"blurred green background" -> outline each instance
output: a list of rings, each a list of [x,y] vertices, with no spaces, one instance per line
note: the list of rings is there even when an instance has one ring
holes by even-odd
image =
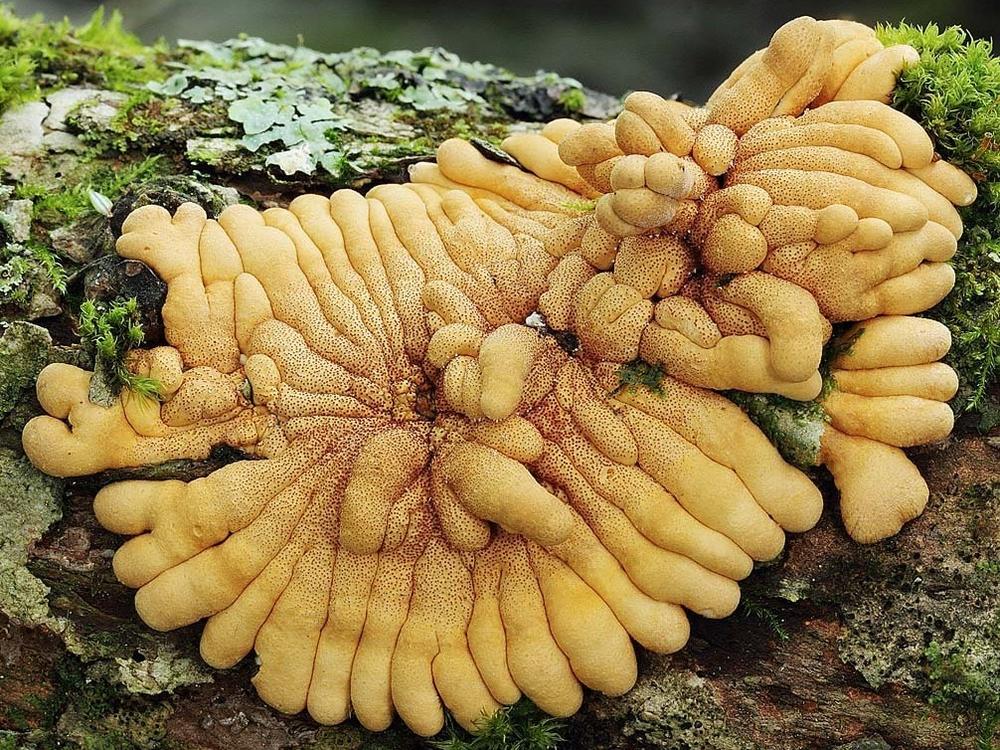
[[[123,11],[126,26],[145,40],[187,38],[222,40],[243,32],[277,42],[302,43],[327,52],[363,45],[389,49],[443,46],[466,58],[501,64],[523,74],[544,68],[577,78],[587,86],[615,94],[634,89],[649,89],[665,94],[679,92],[693,99],[702,99],[750,52],[765,45],[773,30],[786,20],[805,13],[820,18],[849,18],[869,23],[904,19],[917,23],[962,24],[978,36],[993,37],[1000,28],[1000,3],[966,0],[836,0],[752,0],[748,2],[653,0],[524,0],[489,3],[473,0],[140,0],[111,0],[103,5]],[[40,12],[51,18],[67,17],[81,23],[99,3],[76,0],[13,0],[13,7],[21,14]]]

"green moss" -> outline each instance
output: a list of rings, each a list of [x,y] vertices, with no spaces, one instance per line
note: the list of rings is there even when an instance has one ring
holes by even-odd
[[[621,366],[618,371],[619,386],[613,391],[611,395],[627,391],[634,391],[640,387],[658,395],[663,395],[662,381],[665,376],[664,370],[639,358]]]
[[[80,135],[83,140],[96,146],[98,151],[126,152],[138,144],[149,135],[156,135],[166,128],[161,120],[143,113],[156,96],[151,92],[145,89],[133,93],[118,109],[106,131],[97,131],[85,132]]]
[[[490,717],[484,717],[478,722],[476,732],[472,734],[451,725],[444,731],[444,736],[428,743],[437,750],[554,750],[563,743],[561,722],[545,715],[528,700],[522,700],[515,705],[502,708]]]
[[[33,239],[22,243],[11,242],[0,248],[0,302],[22,306],[29,302],[34,291],[45,285],[59,293],[65,293],[66,273],[61,263],[50,248]]]
[[[33,219],[47,226],[62,225],[82,218],[94,212],[95,208],[90,195],[92,191],[102,195],[113,201],[136,183],[164,173],[164,162],[160,156],[149,156],[136,161],[119,164],[102,164],[84,163],[73,173],[65,177],[66,188],[55,191],[51,185],[24,181],[15,189],[15,197],[33,200]]]
[[[789,641],[790,635],[785,627],[781,618],[766,602],[763,598],[752,596],[745,593],[736,612],[744,618],[758,621],[765,625],[780,641]]]
[[[82,344],[94,353],[96,366],[95,380],[101,379],[109,392],[114,396],[125,388],[148,399],[160,399],[162,385],[154,379],[136,374],[129,370],[126,361],[128,352],[142,344],[144,335],[139,319],[137,300],[133,297],[126,300],[118,299],[107,305],[89,300],[84,301],[80,306],[79,332]]]
[[[1000,578],[1000,560],[982,560],[977,563],[975,569],[976,574],[984,582],[991,582],[995,583],[994,579]]]
[[[949,359],[960,375],[961,388],[955,404],[957,410],[977,413],[984,431],[1000,423],[1000,405],[994,396],[1000,371],[1000,239],[1000,149],[997,138],[1000,133],[1000,58],[994,57],[991,42],[973,39],[959,27],[940,28],[932,23],[924,28],[903,23],[896,26],[879,26],[878,35],[885,44],[908,43],[920,52],[920,61],[901,74],[894,94],[893,105],[913,117],[929,131],[941,155],[970,173],[979,184],[979,197],[975,204],[960,211],[966,229],[953,262],[956,273],[955,290],[929,314],[947,324],[953,332],[954,344]]]
[[[66,292],[67,273],[61,263],[50,248],[34,240],[30,240],[24,244],[31,257],[43,272],[51,287],[62,295]]]
[[[56,23],[48,23],[40,16],[24,19],[17,18],[6,6],[0,6],[0,111],[20,102],[38,98],[44,93],[68,85],[86,84],[117,91],[127,91],[164,76],[158,59],[164,51],[162,47],[148,47],[123,29],[121,15],[116,11],[106,18],[103,8],[98,8],[86,24],[76,29],[66,20]]]
[[[966,652],[932,641],[924,652],[927,668],[927,674],[933,689],[930,699],[932,703],[973,715],[978,723],[976,739],[977,750],[991,750],[995,747],[994,740],[1000,729],[1000,693],[997,676],[985,673],[975,662],[975,657]],[[1000,638],[1000,626],[995,632]]]
[[[105,682],[91,680],[80,661],[68,656],[58,662],[55,672],[57,683],[57,693],[63,696],[66,702],[72,701],[81,719],[92,721],[96,721],[114,712],[120,703],[127,698],[123,690]]]
[[[174,153],[182,151],[188,141],[208,133],[214,136],[235,134],[235,130],[227,120],[226,107],[219,102],[200,103],[196,106],[172,96],[165,97],[148,90],[141,90],[132,94],[117,110],[110,122],[98,128],[91,128],[87,122],[77,122],[72,112],[68,118],[69,122],[82,130],[81,137],[97,153],[124,153],[135,150]]]
[[[581,88],[570,88],[563,92],[558,99],[559,103],[565,108],[568,113],[577,113],[582,111],[586,105],[587,99],[585,94]]]
[[[31,57],[16,49],[12,48],[0,47],[0,111],[20,102],[38,97],[39,89],[34,75],[35,65]]]

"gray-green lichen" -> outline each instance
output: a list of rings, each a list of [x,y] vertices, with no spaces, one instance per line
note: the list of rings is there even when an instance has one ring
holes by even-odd
[[[201,663],[195,660],[191,655],[183,653],[170,643],[164,643],[159,646],[150,658],[137,659],[133,657],[116,656],[110,660],[96,663],[90,670],[91,675],[104,677],[110,681],[119,683],[131,694],[155,695],[166,692],[172,692],[181,687],[213,681],[211,676]]]
[[[876,736],[874,737],[865,737],[855,741],[835,746],[832,750],[892,750],[892,747],[881,737]]]
[[[45,329],[26,322],[18,322],[7,327],[0,338],[0,425],[4,426],[0,434],[0,471],[0,612],[20,622],[30,624],[49,623],[61,628],[50,616],[47,601],[48,587],[25,568],[29,549],[61,515],[62,481],[45,475],[36,470],[19,451],[20,428],[33,411],[29,405],[35,379],[42,368],[51,361],[72,361],[79,354],[70,349],[53,346],[51,336]]]
[[[725,712],[714,696],[706,681],[694,673],[683,670],[658,670],[654,674],[640,679],[629,699],[629,704],[635,707],[622,728],[622,736],[627,741],[621,747],[630,747],[626,738],[632,737],[641,738],[644,747],[655,747],[664,750],[748,750],[751,746],[739,740],[735,740],[727,730]]]
[[[119,685],[130,694],[156,695],[173,692],[180,688],[214,681],[211,673],[198,659],[196,651],[188,645],[180,646],[175,638],[158,636],[133,623],[127,623],[116,631],[103,631],[74,624],[67,618],[60,618],[61,629],[52,628],[62,639],[68,652],[82,660],[88,679]],[[59,603],[58,598],[50,594],[50,598]]]
[[[35,380],[44,366],[52,362],[60,362],[86,366],[90,360],[79,347],[55,345],[49,332],[42,327],[23,321],[16,321],[7,325],[0,324],[0,415],[0,447],[19,448],[20,432],[25,422],[38,411],[33,396]]]
[[[46,598],[49,588],[26,569],[29,548],[61,515],[62,481],[37,472],[25,457],[7,449],[0,449],[0,612],[20,623],[35,624],[51,622]]]
[[[620,727],[614,740],[609,740],[608,747],[621,748],[651,747],[660,750],[758,750],[751,744],[736,738],[727,725],[725,710],[713,692],[708,681],[693,672],[671,664],[669,657],[652,657],[653,662],[642,670],[638,681],[626,699],[597,698],[591,710],[611,725]]]
[[[73,607],[53,607],[52,599],[66,599],[33,573],[29,564],[30,550],[62,516],[63,480],[47,476],[35,469],[19,449],[19,436],[25,420],[38,411],[32,393],[36,376],[45,365],[56,361],[85,365],[88,357],[76,347],[55,346],[47,330],[24,321],[8,325],[0,339],[0,434],[4,437],[0,449],[0,612],[20,624],[43,627],[60,637],[69,651],[85,661],[91,678],[120,683],[128,692],[152,694],[172,691],[180,687],[212,680],[192,654],[183,652],[174,644],[131,627],[116,631],[110,639],[100,632],[89,632],[66,615]]]
[[[1000,565],[992,552],[1000,541],[1000,481],[971,487],[946,510],[935,497],[926,513],[936,514],[939,522],[914,546],[910,558],[903,561],[889,550],[872,549],[860,563],[867,569],[868,587],[863,596],[848,595],[841,606],[848,626],[839,644],[840,657],[859,671],[872,687],[895,683],[922,692],[934,703],[957,710],[956,720],[978,722],[970,727],[970,733],[992,731],[1000,722]]]

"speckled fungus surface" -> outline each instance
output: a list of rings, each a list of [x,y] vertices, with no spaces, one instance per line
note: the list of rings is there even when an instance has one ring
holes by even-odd
[[[139,208],[125,221],[117,252],[150,265],[169,285],[163,316],[169,345],[132,353],[131,367],[163,384],[160,402],[125,392],[110,409],[88,402],[88,371],[51,364],[37,380],[38,398],[47,413],[27,425],[22,442],[31,461],[49,474],[73,476],[179,458],[203,458],[220,443],[251,455],[195,481],[122,481],[103,488],[94,499],[96,516],[109,530],[132,536],[113,558],[118,579],[137,590],[136,608],[149,626],[164,631],[206,619],[200,650],[209,664],[227,668],[255,650],[261,664],[253,683],[267,704],[330,724],[355,716],[369,729],[385,729],[396,714],[422,736],[441,730],[446,706],[464,726],[525,694],[551,715],[575,713],[585,686],[612,695],[629,690],[637,675],[632,641],[658,653],[681,649],[689,633],[686,611],[723,618],[738,606],[738,581],[782,550],[786,532],[806,532],[821,515],[821,495],[805,474],[790,466],[741,410],[712,389],[738,389],[809,400],[821,395],[820,361],[834,322],[859,321],[831,365],[835,386],[821,401],[828,416],[819,457],[836,479],[847,530],[863,543],[890,536],[924,507],[928,488],[901,448],[941,439],[951,431],[955,374],[939,361],[950,345],[946,328],[915,316],[947,295],[961,222],[954,206],[974,201],[977,189],[965,174],[935,157],[933,143],[919,125],[886,105],[898,73],[916,54],[908,47],[883,48],[870,29],[853,23],[800,18],[785,25],[699,108],[635,92],[614,122],[585,124],[561,119],[503,144],[523,168],[490,160],[467,141],[442,143],[435,162],[415,165],[409,184],[298,197],[286,208],[231,207],[213,221],[196,205]],[[640,357],[667,373],[658,389],[618,389],[619,366]],[[524,324],[532,312],[544,315],[545,331]]]

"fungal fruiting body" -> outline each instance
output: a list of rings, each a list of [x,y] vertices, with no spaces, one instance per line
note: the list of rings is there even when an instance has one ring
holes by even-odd
[[[23,431],[26,454],[44,472],[67,477],[179,458],[203,459],[218,443],[237,447],[250,456],[194,481],[122,481],[104,487],[95,497],[95,515],[109,530],[132,536],[114,555],[114,573],[136,593],[137,612],[153,629],[168,630],[206,619],[200,651],[210,665],[228,668],[255,650],[261,664],[253,683],[267,704],[332,724],[354,715],[369,729],[384,729],[396,713],[419,735],[440,731],[447,708],[464,727],[524,694],[549,714],[568,716],[580,707],[583,685],[612,695],[628,691],[637,676],[633,642],[658,653],[681,649],[689,634],[685,609],[710,618],[730,615],[753,564],[779,555],[787,532],[805,532],[820,518],[821,495],[805,474],[789,465],[739,407],[712,390],[737,389],[821,401],[828,416],[819,457],[836,479],[848,532],[865,543],[891,535],[923,509],[928,489],[901,449],[947,436],[956,376],[939,361],[950,345],[946,328],[915,316],[947,295],[961,222],[955,208],[976,198],[972,180],[939,158],[922,127],[886,104],[899,71],[916,54],[908,47],[884,48],[864,25],[800,18],[785,25],[699,108],[636,92],[614,122],[585,124],[562,119],[503,143],[522,168],[492,160],[465,141],[445,141],[434,162],[413,166],[409,184],[297,197],[287,208],[230,207],[213,221],[196,205],[138,208],[125,221],[117,252],[150,265],[169,285],[163,316],[168,345],[131,353],[130,366],[161,383],[161,402],[126,392],[108,409],[88,402],[89,372],[57,363],[43,370],[36,389],[45,412]],[[666,373],[657,388],[619,388],[618,368],[640,357]],[[833,391],[824,390],[818,366],[834,322],[858,321],[832,362]],[[524,324],[537,311],[551,330],[575,335],[556,337]]]

